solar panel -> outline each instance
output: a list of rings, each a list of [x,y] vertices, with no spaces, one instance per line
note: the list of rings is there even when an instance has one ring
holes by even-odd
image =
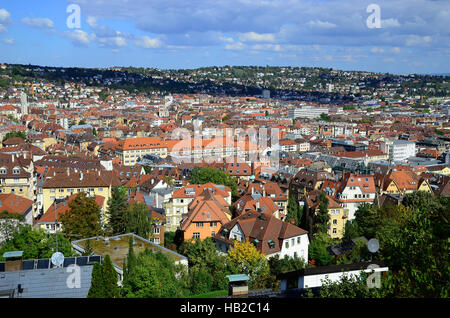
[[[5,263],[0,263],[0,272],[4,272],[5,270]]]
[[[23,270],[30,270],[34,269],[34,267],[35,261],[33,260],[24,260],[22,266],[23,264]]]
[[[77,257],[76,260],[76,264],[79,266],[83,266],[87,264],[88,258],[87,256],[83,256],[81,257]]]
[[[68,267],[70,265],[75,264],[75,258],[73,257],[69,258],[65,258],[64,260],[63,267]]]
[[[101,259],[100,261],[100,256],[90,256],[89,259],[89,263],[93,263],[96,262],[100,263]]]
[[[47,269],[49,268],[50,260],[48,259],[40,259],[39,261],[38,259],[37,265],[37,269]]]

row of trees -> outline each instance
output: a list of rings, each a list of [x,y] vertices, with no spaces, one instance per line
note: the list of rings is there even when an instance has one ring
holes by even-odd
[[[146,250],[136,255],[133,248],[132,238],[129,243],[129,251],[126,259],[123,264],[124,280],[119,293],[119,297],[143,298],[152,297],[187,297],[204,294],[209,292],[226,290],[228,284],[227,275],[241,273],[247,274],[250,278],[249,285],[251,289],[269,288],[278,289],[280,285],[275,276],[286,271],[295,270],[305,268],[306,264],[303,260],[297,257],[293,258],[286,257],[282,259],[275,257],[268,260],[249,242],[237,242],[229,251],[227,256],[219,254],[212,239],[183,242],[178,251],[187,256],[189,264],[188,269],[181,265],[177,265],[171,257],[160,252]],[[100,279],[93,277],[92,288],[98,289]],[[92,293],[101,298],[103,294]]]
[[[319,296],[326,297],[438,297],[445,298],[449,296],[450,268],[449,255],[450,243],[448,239],[450,212],[450,196],[436,196],[426,192],[418,191],[405,196],[401,205],[390,205],[381,207],[366,205],[361,205],[355,214],[355,219],[347,224],[344,239],[348,240],[362,235],[368,238],[376,237],[380,244],[379,252],[373,255],[374,259],[384,262],[389,267],[389,271],[384,275],[381,281],[381,287],[368,290],[365,282],[347,277],[338,282],[325,282]],[[368,258],[368,252],[365,244],[357,244],[350,253],[340,260],[344,262],[356,262]],[[327,242],[321,245],[326,246]]]

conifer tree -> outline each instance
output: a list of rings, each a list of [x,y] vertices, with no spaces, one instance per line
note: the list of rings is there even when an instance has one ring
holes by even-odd
[[[113,187],[111,197],[108,201],[108,211],[109,217],[108,228],[111,235],[115,235],[124,234],[126,231],[126,225],[125,216],[127,212],[128,207],[127,196],[125,187]]]
[[[87,298],[104,298],[104,293],[105,295],[104,288],[104,287],[102,265],[96,262],[94,265],[92,272],[91,281],[91,285],[88,293]]]
[[[117,284],[118,280],[117,273],[113,265],[109,255],[105,255],[104,262],[102,266],[102,273],[104,289],[104,297],[109,298],[116,298],[120,297],[120,294],[119,289]]]

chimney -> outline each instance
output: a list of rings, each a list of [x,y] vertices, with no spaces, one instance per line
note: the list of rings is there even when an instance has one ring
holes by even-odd
[[[256,208],[258,212],[260,209],[260,205],[259,201],[256,201]]]
[[[67,167],[67,176],[70,176],[70,169],[71,168]]]
[[[84,172],[80,171],[80,181],[84,180],[83,179],[83,173]]]
[[[14,157],[16,156],[12,155],[12,161],[14,164]]]
[[[262,187],[263,193],[263,197],[267,196],[266,195],[265,188],[264,184]]]

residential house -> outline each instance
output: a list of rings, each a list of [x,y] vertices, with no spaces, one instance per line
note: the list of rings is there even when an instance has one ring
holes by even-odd
[[[184,186],[180,189],[176,190],[172,193],[172,198],[164,205],[166,221],[166,227],[168,231],[176,231],[179,227],[182,220],[182,215],[188,214],[189,204],[206,189],[212,189],[214,194],[222,196],[229,206],[231,203],[231,190],[229,187],[222,185],[218,185],[211,183],[207,183],[202,185],[196,184]]]
[[[248,211],[235,218],[221,227],[214,237],[218,251],[225,254],[228,252],[229,248],[233,246],[235,241],[248,242],[253,243],[257,250],[263,254],[268,258],[278,255],[282,258],[285,256],[294,257],[295,254],[306,261],[308,260],[308,251],[309,241],[307,231],[296,226],[282,221],[275,217],[259,212]]]
[[[184,239],[203,240],[209,237],[213,237],[221,226],[231,220],[231,211],[230,213],[228,202],[226,202],[223,196],[213,193],[212,189],[205,188],[202,194],[194,198],[194,200],[188,205],[188,213],[181,222],[180,228],[184,235]]]

